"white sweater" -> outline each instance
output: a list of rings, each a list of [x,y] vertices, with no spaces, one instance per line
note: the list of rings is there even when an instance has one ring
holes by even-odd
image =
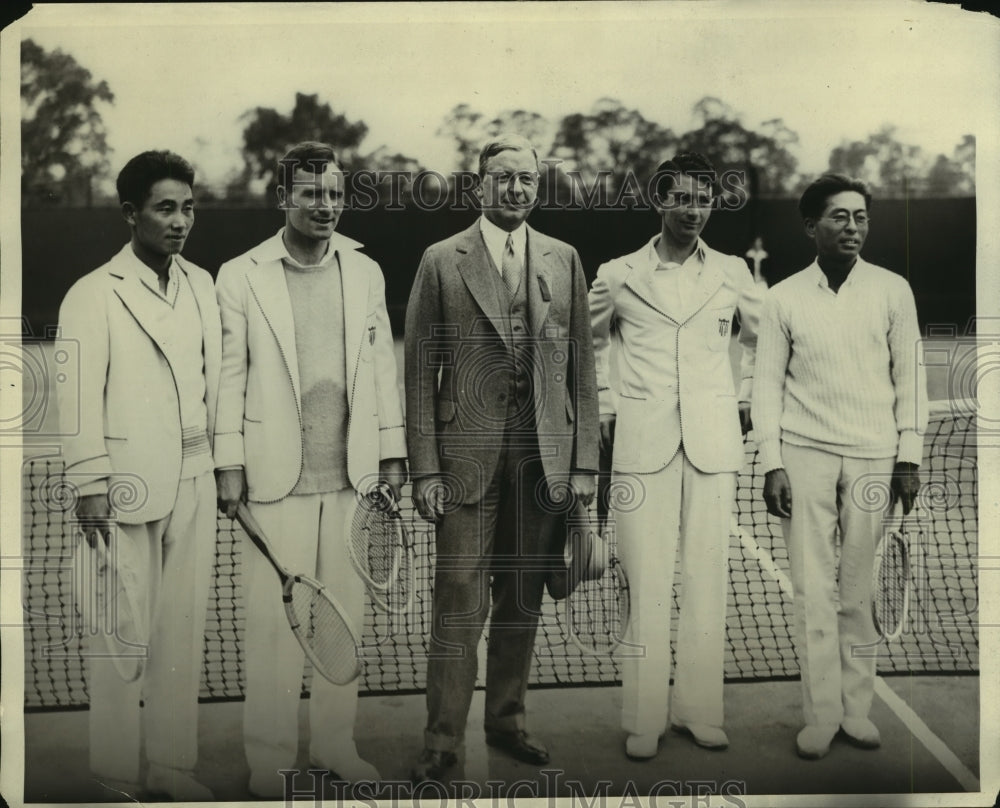
[[[759,329],[752,404],[752,415],[764,472],[782,467],[780,442],[816,448],[844,456],[873,458],[894,457],[899,461],[920,464],[927,421],[926,384],[914,296],[905,278],[859,259],[836,294],[816,262],[771,288],[766,295]]]

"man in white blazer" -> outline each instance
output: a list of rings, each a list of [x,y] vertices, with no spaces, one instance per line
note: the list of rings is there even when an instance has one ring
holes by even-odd
[[[723,727],[723,655],[728,574],[730,519],[735,497],[736,474],[744,459],[742,435],[748,428],[758,300],[744,260],[711,249],[699,238],[711,212],[717,180],[712,164],[698,153],[682,153],[658,167],[654,204],[661,217],[661,231],[639,250],[600,266],[589,296],[599,393],[602,443],[613,443],[612,488],[632,488],[635,502],[627,508],[613,506],[630,498],[611,497],[620,558],[630,581],[632,602],[629,644],[624,646],[622,727],[627,731],[626,754],[639,759],[654,757],[668,722],[706,748],[721,749],[729,745]],[[676,549],[680,550],[683,584],[680,608],[674,693],[670,695],[670,611]],[[739,396],[735,392],[729,353],[732,324],[738,315],[744,349]],[[615,381],[608,367],[612,340],[617,346],[618,373]]]
[[[168,152],[145,152],[129,160],[117,178],[117,189],[132,240],[106,264],[76,281],[59,309],[61,337],[79,341],[79,367],[66,367],[69,378],[58,389],[64,438],[65,475],[78,494],[76,513],[90,546],[111,538],[132,544],[148,600],[150,638],[144,676],[127,684],[117,674],[100,637],[89,638],[87,651],[91,772],[108,790],[107,799],[137,798],[142,735],[148,762],[147,791],[187,801],[213,799],[210,791],[191,777],[197,754],[197,705],[204,628],[216,533],[214,466],[211,442],[221,359],[221,328],[210,274],[179,256],[194,220],[193,169],[182,157]]]
[[[279,233],[221,267],[216,284],[223,325],[223,363],[216,432],[220,508],[229,516],[243,497],[271,540],[279,560],[290,569],[313,576],[325,584],[349,614],[360,634],[364,611],[364,585],[351,564],[345,542],[356,504],[356,492],[367,492],[381,480],[391,486],[397,498],[405,478],[405,434],[382,272],[376,263],[356,250],[362,245],[334,232],[344,205],[344,176],[333,149],[324,143],[305,142],[292,147],[279,163],[278,200],[285,213],[285,226]],[[259,797],[284,797],[285,782],[279,771],[294,768],[298,743],[298,705],[305,656],[288,627],[281,603],[279,579],[259,551],[248,542],[243,556],[247,613],[244,742],[250,770],[250,792]],[[350,782],[379,779],[376,768],[358,756],[353,737],[359,681],[339,687],[318,676],[313,678],[310,703],[310,763]]]

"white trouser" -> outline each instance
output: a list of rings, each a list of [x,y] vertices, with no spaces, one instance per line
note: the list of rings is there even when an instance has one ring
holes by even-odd
[[[871,576],[887,499],[873,486],[888,486],[894,463],[892,458],[869,459],[844,457],[815,449],[783,443],[782,455],[792,492],[792,518],[781,520],[789,557],[795,609],[795,637],[801,672],[805,724],[839,725],[844,717],[867,718],[873,698],[877,636],[871,614]],[[839,525],[841,538],[839,565],[836,550],[836,531]]]
[[[197,759],[199,689],[207,605],[216,541],[216,487],[212,472],[180,481],[175,506],[169,515],[157,521],[136,525],[118,524],[119,537],[134,542],[140,570],[147,570],[150,640],[144,675],[134,682],[125,684],[108,657],[102,636],[91,636],[86,643],[89,699],[90,769],[97,776],[136,783],[139,778],[141,734],[145,736],[146,757],[151,764],[192,771]],[[140,712],[140,697],[145,703]]]
[[[280,581],[272,566],[248,539],[243,548],[246,618],[246,695],[244,711],[244,742],[252,782],[268,782],[278,770],[295,768],[298,743],[298,712],[305,656],[288,625],[282,601]],[[291,572],[308,575],[324,583],[349,616],[360,635],[363,623],[365,596],[363,583],[352,566],[346,544],[356,503],[353,488],[331,493],[289,496],[272,504],[249,503],[252,512],[267,536],[278,561]],[[309,708],[310,762],[329,766],[345,747],[352,750],[359,681],[338,687],[319,675],[313,675]]]
[[[723,665],[731,514],[735,500],[736,473],[702,473],[679,451],[665,468],[649,475],[614,474],[616,484],[639,486],[638,508],[613,513],[620,558],[629,581],[631,600],[631,618],[628,642],[621,647],[623,686],[622,728],[633,734],[663,734],[669,720],[681,723],[701,723],[721,728],[723,721]],[[670,694],[670,646],[672,591],[676,554],[679,549],[682,579],[673,698]]]

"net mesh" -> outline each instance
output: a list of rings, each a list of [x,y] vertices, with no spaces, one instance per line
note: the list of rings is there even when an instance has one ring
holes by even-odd
[[[933,417],[926,435],[921,504],[924,515],[919,541],[910,546],[913,586],[906,629],[899,639],[879,649],[879,673],[955,673],[979,671],[978,632],[976,419],[970,408],[951,407]],[[24,468],[24,557],[25,697],[27,709],[85,706],[88,700],[78,632],[74,631],[72,583],[72,534],[64,496],[59,491],[62,467],[59,458],[34,458]],[[796,677],[798,666],[791,632],[792,610],[786,588],[788,563],[779,523],[767,514],[761,495],[763,479],[754,445],[748,441],[746,463],[740,476],[731,551],[725,670],[728,681]],[[432,529],[409,509],[403,510],[415,544],[412,605],[405,615],[369,608],[364,623],[362,691],[378,693],[421,691],[426,683],[426,643],[430,631],[434,551]],[[242,644],[245,618],[240,579],[243,532],[229,519],[220,518],[205,639],[201,696],[205,700],[242,698],[244,685]],[[569,639],[565,605],[545,598],[531,678],[532,685],[602,684],[620,681],[618,664],[610,657],[583,654]],[[302,688],[308,690],[312,675],[307,669]],[[409,490],[404,490],[403,503],[409,504]],[[675,606],[680,582],[675,582]]]

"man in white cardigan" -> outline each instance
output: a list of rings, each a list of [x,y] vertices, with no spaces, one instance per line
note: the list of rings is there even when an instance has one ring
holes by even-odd
[[[858,257],[869,231],[871,195],[864,183],[836,173],[817,178],[803,193],[799,205],[807,235],[816,243],[817,261],[773,287],[767,294],[760,328],[753,400],[754,421],[765,478],[763,495],[770,513],[781,518],[790,561],[795,607],[795,634],[801,671],[805,726],[796,739],[799,756],[808,759],[824,757],[839,729],[852,744],[868,749],[880,746],[880,733],[868,717],[874,691],[876,634],[871,615],[871,573],[887,503],[898,499],[905,514],[912,509],[917,491],[927,417],[926,385],[919,353],[920,336],[913,293],[905,279]],[[838,564],[835,542],[839,527],[841,545]]]
[[[603,452],[613,440],[612,487],[634,488],[634,507],[611,509],[620,557],[630,583],[632,605],[629,644],[624,646],[622,727],[627,731],[626,754],[634,759],[652,758],[669,723],[705,748],[724,749],[729,743],[723,728],[723,660],[731,515],[735,500],[736,474],[745,459],[741,434],[749,428],[749,402],[754,360],[757,296],[753,280],[743,259],[716,252],[699,239],[715,201],[716,174],[708,160],[698,153],[682,153],[659,166],[655,203],[661,218],[661,231],[639,250],[600,266],[589,296],[596,360]],[[675,687],[670,697],[670,613],[675,554],[680,547],[683,584],[678,633]],[[741,321],[740,340],[744,347],[739,398],[735,391],[728,349],[735,317]],[[612,388],[609,360],[612,340],[617,343],[619,379]]]
[[[220,508],[229,516],[243,497],[271,541],[277,558],[292,571],[312,576],[327,586],[361,632],[365,598],[364,585],[351,564],[345,539],[356,507],[356,492],[368,492],[380,479],[390,485],[398,499],[405,476],[405,432],[383,278],[378,264],[358,251],[360,244],[334,232],[344,207],[344,174],[330,145],[308,141],[292,147],[279,163],[278,201],[285,212],[284,229],[221,267],[216,286],[223,326],[223,355],[216,432]],[[248,542],[244,551],[247,621],[244,745],[250,770],[249,790],[256,797],[284,797],[288,791],[281,770],[294,769],[298,744],[298,709],[305,656],[287,625],[281,602],[279,580],[261,553]],[[315,675],[309,704],[310,764],[350,782],[379,780],[379,771],[357,754],[354,736],[359,681],[337,686]]]

